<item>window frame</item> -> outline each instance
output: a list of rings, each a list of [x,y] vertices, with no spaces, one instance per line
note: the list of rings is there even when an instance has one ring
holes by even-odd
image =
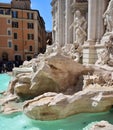
[[[17,21],[12,21],[12,27],[15,28],[19,28],[19,25]]]
[[[12,17],[14,18],[18,18],[18,11],[12,11]]]
[[[18,34],[16,33],[13,34],[14,39],[18,39]]]
[[[34,34],[28,34],[27,37],[28,40],[34,40]]]
[[[12,35],[12,33],[11,29],[8,28],[7,31],[7,35],[10,36]]]
[[[18,51],[18,45],[14,45],[14,51]]]
[[[12,46],[12,40],[8,40],[7,43],[8,44],[8,48],[12,48],[13,44]]]

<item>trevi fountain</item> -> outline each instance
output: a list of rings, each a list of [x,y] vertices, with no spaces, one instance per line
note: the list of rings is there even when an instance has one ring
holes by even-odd
[[[24,127],[24,129],[31,130],[71,130],[113,130],[113,121],[109,122],[112,120],[113,108],[113,0],[88,0],[88,22],[79,9],[75,10],[74,20],[69,27],[69,29],[73,28],[75,37],[73,44],[66,44],[62,45],[57,42],[50,46],[47,46],[46,52],[44,54],[40,54],[35,58],[29,61],[24,61],[23,65],[18,68],[14,68],[12,73],[12,77],[9,84],[7,89],[1,93],[0,102],[0,109],[2,116],[13,116],[11,117],[19,116],[15,113],[23,113],[26,117],[27,119],[35,121],[34,126],[42,124],[43,127],[39,128],[38,127],[32,128]],[[70,122],[74,122],[73,124],[68,127],[60,128],[62,122],[64,126]],[[90,121],[93,116],[95,118],[94,123],[87,122],[87,117]],[[84,123],[84,128],[80,126],[80,120]],[[98,37],[100,36],[100,41],[94,41]],[[75,123],[73,116],[76,116],[76,119]],[[56,121],[58,123],[52,123],[55,125],[51,125],[51,123]],[[103,31],[103,35],[100,34],[102,30]],[[89,56],[88,60],[84,59]],[[106,117],[104,120],[101,116]],[[106,120],[108,116],[109,120]],[[72,125],[78,123],[78,125]],[[98,54],[96,58],[96,53]],[[24,119],[25,117],[20,117]],[[98,22],[100,19],[100,23]],[[92,54],[91,52],[95,52]],[[96,11],[95,6],[97,9]],[[96,59],[96,61],[93,60]],[[18,123],[18,117],[17,120]]]

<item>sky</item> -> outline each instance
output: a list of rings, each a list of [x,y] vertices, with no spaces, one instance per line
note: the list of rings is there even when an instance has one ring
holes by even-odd
[[[52,0],[31,0],[31,8],[34,9],[39,10],[40,14],[43,18],[45,22],[46,29],[47,31],[51,31],[52,29],[52,20],[51,9],[51,5],[50,4]],[[1,4],[2,2],[5,3],[9,3],[12,1],[10,0],[0,0]]]

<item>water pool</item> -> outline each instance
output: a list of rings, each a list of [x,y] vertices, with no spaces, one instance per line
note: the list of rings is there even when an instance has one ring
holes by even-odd
[[[35,121],[30,119],[23,114],[22,113],[18,113],[11,115],[0,115],[0,130],[89,130],[87,126],[86,128],[87,125],[93,122],[104,120],[108,121],[113,124],[113,112],[111,111],[102,113],[84,114],[80,114],[69,117],[65,119],[53,121]],[[0,91],[6,89],[9,81],[12,78],[6,74],[0,74],[0,84],[2,87],[1,89],[0,87]]]
[[[10,79],[11,81],[11,76],[5,73],[6,74],[0,74],[0,92],[5,91],[7,89]]]
[[[113,113],[111,112],[104,112],[106,113],[90,114],[80,114],[66,118],[66,119],[54,121],[35,121],[28,118],[23,114],[19,113],[20,114],[16,114],[9,116],[5,116],[1,115],[0,118],[0,130],[89,130],[88,127],[85,127],[89,124],[93,122],[104,120],[106,120],[110,122],[111,123],[113,123]]]

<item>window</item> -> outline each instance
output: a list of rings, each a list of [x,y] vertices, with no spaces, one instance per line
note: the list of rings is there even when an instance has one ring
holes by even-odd
[[[14,22],[13,20],[12,25],[13,28],[18,28],[18,22]]]
[[[17,39],[18,38],[17,33],[14,33],[14,39]]]
[[[16,45],[14,45],[14,50],[17,51],[18,51],[18,46]]]
[[[41,38],[39,36],[38,38],[38,42],[41,42]]]
[[[34,34],[28,34],[28,40],[34,40]]]
[[[12,41],[10,40],[8,40],[8,47],[11,48],[12,46]]]
[[[33,50],[32,46],[29,46],[29,51],[32,51]]]
[[[2,9],[0,9],[0,14],[4,14],[4,10]]]
[[[27,26],[28,29],[34,29],[34,24],[32,23],[28,23]]]
[[[33,13],[27,13],[27,18],[29,19],[33,19]]]
[[[7,31],[8,36],[9,35],[11,35],[11,30],[9,28]]]
[[[11,11],[10,9],[6,9],[5,12],[6,15],[10,15]]]
[[[12,11],[12,17],[14,18],[18,18],[18,12],[16,11]]]
[[[7,24],[11,24],[11,20],[9,19],[7,19]]]

